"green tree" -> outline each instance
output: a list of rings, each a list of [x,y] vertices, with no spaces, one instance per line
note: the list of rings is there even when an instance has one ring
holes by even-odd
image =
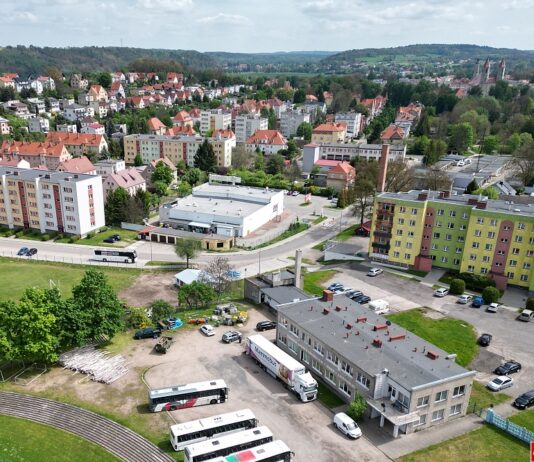
[[[151,324],[151,320],[147,315],[145,309],[140,307],[131,308],[126,320],[127,325],[132,328],[136,329],[145,328]]]
[[[499,192],[494,188],[490,186],[486,188],[479,188],[472,193],[472,194],[479,195],[479,194],[487,197],[490,199],[497,200],[499,197]]]
[[[139,153],[135,155],[134,162],[134,166],[138,167],[143,165],[143,161],[142,157]]]
[[[164,181],[157,181],[153,183],[154,191],[158,196],[162,197],[166,195],[167,194],[168,186]]]
[[[186,171],[186,174],[181,178],[186,181],[192,186],[196,186],[201,180],[203,176],[203,175],[202,171],[198,168],[192,168]]]
[[[263,171],[265,170],[265,162],[263,153],[261,151],[257,150],[255,154],[254,165],[254,170]]]
[[[312,125],[308,122],[303,122],[298,126],[296,134],[299,137],[303,137],[306,142],[310,142],[312,137],[312,133],[313,129]]]
[[[479,186],[476,180],[477,179],[473,179],[467,186],[464,192],[466,193],[464,194],[473,194],[478,188],[479,190]]]
[[[173,179],[173,173],[170,167],[161,161],[156,164],[154,172],[152,174],[151,179],[154,183],[159,181],[164,183],[168,186],[172,183]]]
[[[438,139],[432,139],[428,147],[427,146],[427,151],[423,158],[423,162],[426,166],[430,166],[434,164],[440,160],[445,154],[447,149],[447,145],[445,141]]]
[[[493,152],[498,151],[500,144],[500,140],[498,136],[496,135],[489,135],[484,138],[484,140],[481,149],[483,153],[488,154],[492,154]]]
[[[181,181],[179,185],[177,189],[177,190],[179,197],[184,197],[190,195],[192,191],[192,187],[191,186],[187,181]]]
[[[130,197],[127,191],[124,188],[120,187],[109,192],[105,204],[105,214],[106,224],[111,225],[118,225],[122,222],[127,221],[127,211]]]
[[[451,147],[456,149],[459,153],[464,154],[473,145],[474,141],[474,132],[473,128],[470,123],[464,122],[451,126],[450,130],[450,134],[449,143]]]
[[[522,145],[517,149],[512,158],[512,165],[515,172],[518,177],[525,186],[530,185],[534,182],[534,141],[530,140],[530,141]]]
[[[123,328],[122,321],[123,310],[115,292],[104,273],[96,270],[91,269],[86,271],[81,281],[72,290],[72,302],[80,314],[85,319],[87,331],[86,334],[88,339],[98,339],[104,337],[110,339]]]
[[[266,172],[274,175],[283,173],[285,169],[285,160],[283,156],[279,154],[273,154],[269,156],[267,164]]]
[[[161,299],[157,299],[152,302],[149,306],[151,313],[151,318],[153,322],[155,322],[172,317],[176,312],[176,308],[172,305],[166,301]]]
[[[451,281],[450,288],[450,293],[454,295],[460,295],[464,293],[466,286],[465,281],[461,279],[454,279]]]
[[[357,392],[355,395],[354,400],[350,403],[348,407],[347,414],[355,421],[359,421],[362,419],[367,408],[367,404],[366,400],[364,396]]]
[[[482,296],[485,302],[489,304],[498,302],[501,296],[500,292],[497,288],[493,287],[485,287],[482,292]]]
[[[195,257],[199,251],[201,246],[201,242],[199,240],[190,238],[191,239],[178,239],[175,245],[175,251],[178,256],[182,258],[186,258],[186,267],[189,268],[189,261]]]
[[[275,130],[277,127],[277,119],[276,114],[273,109],[274,108],[270,108],[268,114],[268,129],[273,130]]]
[[[410,154],[413,155],[418,155],[425,156],[427,153],[430,146],[431,139],[426,136],[427,135],[423,135],[418,137],[417,137],[414,142],[410,148]]]
[[[300,89],[296,90],[293,96],[293,103],[296,104],[300,104],[305,102],[306,98],[306,93],[303,89]]]
[[[370,211],[370,207],[372,206],[376,192],[376,188],[378,177],[378,163],[371,161],[362,160],[357,161],[355,166],[357,174],[357,176],[353,186],[349,189],[349,195],[353,200],[353,213],[355,216],[359,216],[359,223],[363,224]]]
[[[111,87],[112,83],[112,78],[109,72],[103,72],[98,75],[97,82],[103,87],[108,89]]]
[[[525,309],[528,309],[534,311],[534,297],[529,297],[526,302]]]
[[[430,133],[430,119],[428,115],[428,113],[426,109],[425,108],[422,112],[421,117],[415,129],[414,134],[416,136],[428,136]]]
[[[195,281],[190,284],[182,286],[179,290],[178,295],[180,306],[186,305],[189,309],[197,309],[206,307],[216,299],[216,294],[213,288],[209,285],[205,283],[197,281]]]
[[[212,145],[211,145],[206,138],[198,149],[194,159],[194,166],[202,171],[211,173],[216,171],[217,163],[217,159]]]

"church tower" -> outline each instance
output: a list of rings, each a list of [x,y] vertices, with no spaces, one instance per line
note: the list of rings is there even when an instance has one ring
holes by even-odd
[[[484,65],[484,72],[483,83],[485,83],[489,82],[490,78],[491,67],[491,63],[489,57],[488,57],[485,62]]]
[[[499,71],[497,75],[497,80],[505,80],[506,72],[506,62],[504,58],[502,58],[499,65]]]

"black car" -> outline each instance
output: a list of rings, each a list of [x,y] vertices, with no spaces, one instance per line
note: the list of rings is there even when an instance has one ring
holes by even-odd
[[[157,338],[161,335],[161,329],[157,328],[148,327],[135,332],[134,337],[134,339]]]
[[[277,327],[277,323],[273,321],[271,321],[265,320],[267,321],[262,321],[258,323],[257,322],[256,329],[258,331],[262,331],[274,329]]]
[[[364,295],[363,292],[359,291],[360,290],[355,290],[350,296],[351,299],[353,300]]]
[[[514,406],[519,409],[526,409],[530,407],[534,406],[534,390],[531,390],[519,396],[513,403]]]
[[[30,248],[26,254],[26,256],[30,257],[37,254],[38,250],[35,248]]]
[[[116,234],[109,236],[116,241],[120,241],[121,240],[121,236],[119,234]]]
[[[481,335],[478,340],[478,344],[485,347],[490,345],[492,339],[492,335],[490,334],[485,333]]]
[[[360,294],[360,295],[353,298],[351,299],[357,303],[364,304],[370,301],[371,299],[370,297],[364,294]]]
[[[520,371],[522,367],[521,364],[515,361],[507,361],[507,362],[498,367],[494,370],[494,373],[500,376],[512,374],[512,373],[516,373]]]
[[[26,247],[22,247],[17,253],[18,256],[24,256],[28,253],[29,249]]]

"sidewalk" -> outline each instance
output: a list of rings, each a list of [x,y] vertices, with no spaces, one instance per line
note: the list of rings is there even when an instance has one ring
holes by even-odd
[[[443,285],[443,283],[439,282],[439,279],[444,276],[447,271],[448,270],[437,268],[432,268],[430,272],[421,280],[421,283],[431,287],[435,285]]]

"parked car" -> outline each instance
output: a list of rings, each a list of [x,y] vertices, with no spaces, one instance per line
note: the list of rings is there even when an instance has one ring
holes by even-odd
[[[507,376],[498,376],[489,382],[486,386],[489,389],[493,391],[500,391],[506,388],[508,388],[512,386],[514,382],[512,378]]]
[[[445,288],[439,288],[434,291],[434,296],[439,297],[443,297],[449,294],[449,289]]]
[[[332,291],[341,288],[343,288],[343,284],[339,283],[340,282],[336,282],[331,284],[327,287],[327,289]]]
[[[519,396],[513,403],[513,405],[517,408],[522,410],[534,406],[534,390],[531,390]]]
[[[232,343],[237,341],[241,341],[242,337],[241,333],[237,331],[229,331],[224,333],[222,337],[222,341],[226,343]]]
[[[462,295],[457,299],[457,303],[462,304],[467,304],[474,298],[470,295]]]
[[[350,296],[350,298],[354,300],[354,299],[363,295],[364,295],[362,291],[358,290],[355,290]]]
[[[114,234],[109,237],[113,238],[116,241],[121,241],[121,236],[118,234]]]
[[[256,328],[257,331],[262,331],[275,329],[277,327],[277,323],[275,321],[265,320],[257,323]]]
[[[17,253],[18,256],[25,256],[29,250],[30,249],[26,247],[22,247]]]
[[[508,375],[510,374],[519,372],[522,368],[521,364],[516,361],[508,361],[498,367],[494,370],[494,373],[498,375]]]
[[[35,248],[30,248],[26,254],[26,256],[30,257],[37,254],[38,252],[39,251]]]
[[[228,277],[233,279],[237,279],[241,277],[241,273],[239,271],[235,270],[230,270],[226,272]]]
[[[334,415],[333,419],[333,423],[336,428],[344,434],[350,438],[356,439],[362,436],[362,431],[353,419],[345,413],[341,412]]]
[[[475,296],[472,301],[471,306],[475,308],[480,308],[484,303],[484,299],[480,296]]]
[[[295,190],[293,191],[292,191],[291,195],[294,196],[298,196],[300,194],[299,191]]]
[[[374,277],[383,273],[383,269],[379,268],[372,268],[368,271],[367,276]]]
[[[533,318],[534,320],[534,311],[526,309],[524,309],[518,317],[517,319],[521,321],[528,322],[530,322]]]
[[[497,313],[498,309],[500,305],[501,304],[495,303],[490,303],[486,309],[487,312],[493,313]]]
[[[215,335],[215,332],[214,327],[208,324],[205,324],[200,327],[200,332],[209,337]]]
[[[486,347],[490,345],[492,339],[492,335],[487,333],[484,333],[479,337],[478,342],[479,345],[482,346]]]
[[[359,304],[365,304],[371,301],[371,297],[367,296],[368,295],[363,295],[358,301]]]
[[[161,334],[161,329],[157,328],[148,327],[143,329],[136,331],[134,335],[134,339],[156,338],[158,338]]]

